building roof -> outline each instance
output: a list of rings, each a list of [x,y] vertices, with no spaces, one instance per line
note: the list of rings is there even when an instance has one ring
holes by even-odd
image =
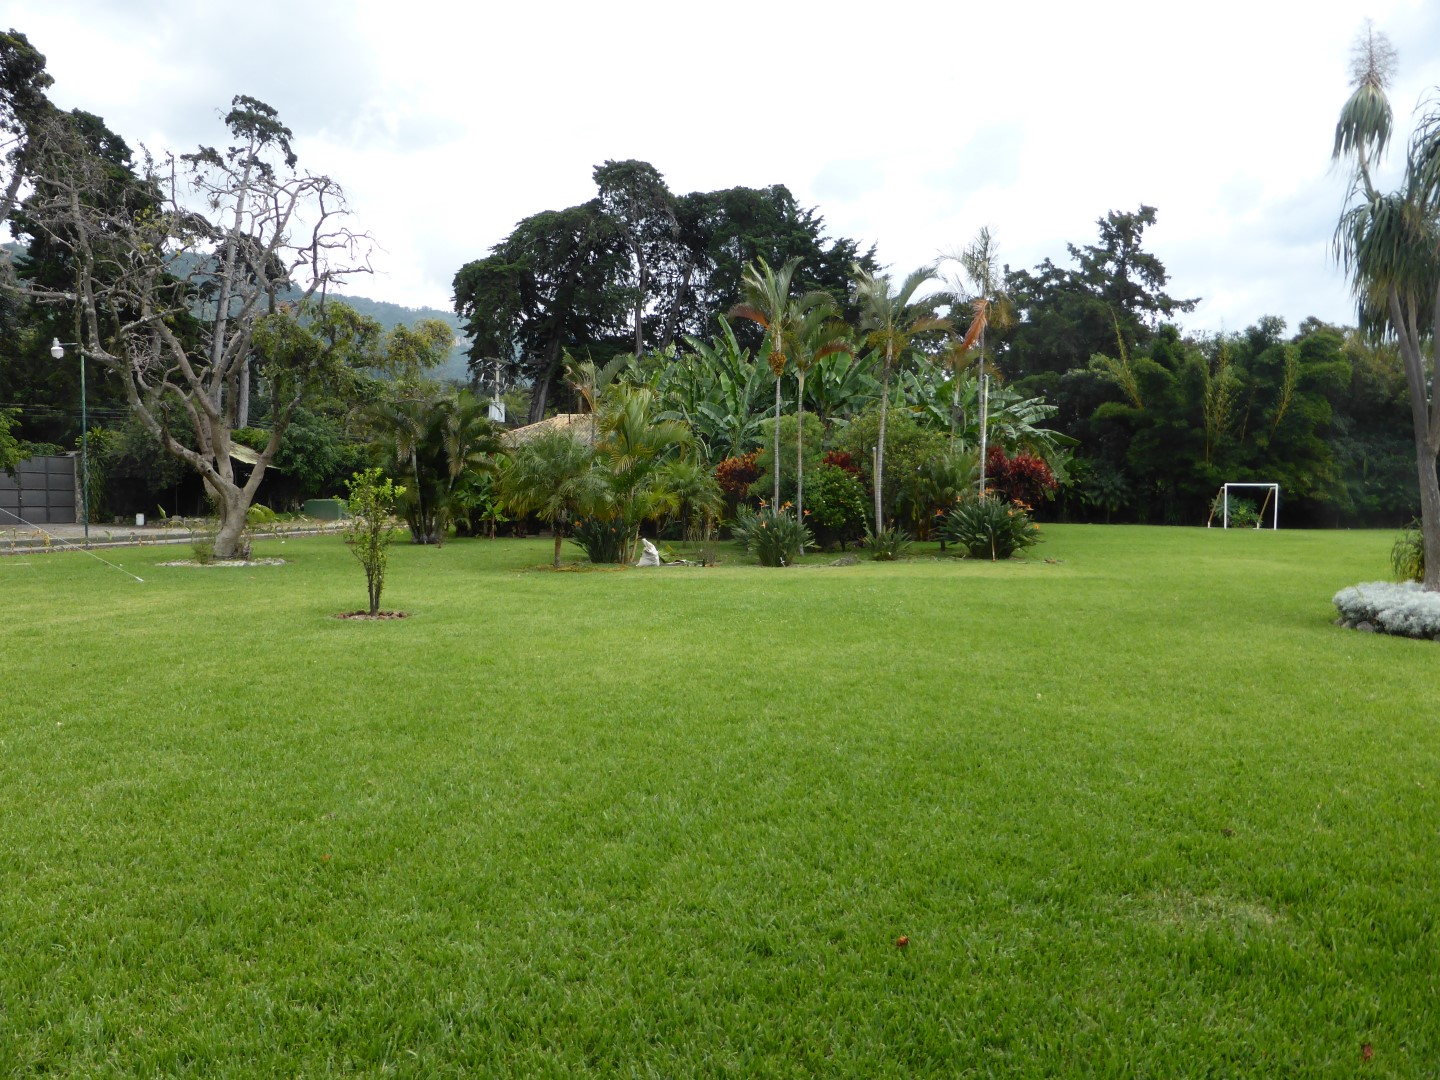
[[[521,426],[502,433],[499,438],[502,445],[509,449],[513,449],[551,431],[563,431],[580,441],[593,446],[596,439],[594,417],[592,413],[562,413],[533,424]]]

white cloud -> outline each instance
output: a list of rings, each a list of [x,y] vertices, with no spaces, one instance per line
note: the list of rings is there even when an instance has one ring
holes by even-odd
[[[902,273],[966,242],[985,224],[1000,237],[1002,258],[1017,267],[1067,259],[1065,243],[1093,243],[1096,219],[1109,210],[1155,204],[1161,216],[1145,241],[1169,266],[1173,294],[1206,298],[1187,326],[1239,329],[1265,314],[1347,320],[1350,306],[1327,246],[1345,186],[1327,160],[1335,117],[1346,94],[1348,47],[1367,13],[1396,41],[1402,70],[1392,96],[1402,126],[1425,87],[1440,83],[1440,8],[1423,0],[1314,0],[1302,10],[1279,0],[1219,0],[1200,7],[1111,0],[1082,5],[1060,0],[1008,6],[926,0],[887,12],[856,3],[686,5],[637,1],[516,5],[254,0],[240,8],[208,0],[0,2],[2,16],[48,56],[55,101],[99,113],[131,142],[181,150],[224,137],[216,116],[238,92],[272,103],[295,132],[302,163],[345,184],[359,223],[378,239],[377,279],[355,289],[407,304],[448,306],[452,273],[503,237],[522,216],[590,199],[592,166],[610,157],[652,161],[677,192],[782,182],[825,216],[830,233],[879,244],[879,256]]]

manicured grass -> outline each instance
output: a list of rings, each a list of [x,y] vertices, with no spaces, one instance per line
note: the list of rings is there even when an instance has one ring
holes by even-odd
[[[749,566],[560,574],[530,569],[548,559],[549,541],[455,542],[438,551],[395,547],[384,605],[412,612],[405,621],[348,624],[330,616],[364,603],[361,571],[336,538],[257,545],[293,561],[280,568],[201,570],[155,567],[184,549],[135,549],[118,556],[143,585],[78,554],[0,559],[5,612],[0,637],[0,1074],[543,1076],[1434,1076],[1440,1057],[1440,731],[1433,695],[1440,645],[1335,629],[1329,597],[1343,585],[1384,577],[1391,535],[1049,526],[1030,560],[1001,565],[936,560],[768,570]]]

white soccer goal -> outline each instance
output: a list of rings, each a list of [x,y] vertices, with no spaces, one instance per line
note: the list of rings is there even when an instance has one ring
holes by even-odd
[[[1230,517],[1229,496],[1231,489],[1264,489],[1266,493],[1264,501],[1261,506],[1255,528],[1263,528],[1267,509],[1271,511],[1271,530],[1278,529],[1279,483],[1228,483],[1223,484],[1217,500],[1222,506],[1222,528],[1230,528]],[[1212,505],[1211,513],[1207,523],[1207,528],[1212,526],[1216,508]]]

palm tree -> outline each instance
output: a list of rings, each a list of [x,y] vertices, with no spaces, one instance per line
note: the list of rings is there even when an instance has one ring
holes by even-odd
[[[778,504],[780,493],[780,450],[781,378],[788,361],[798,348],[799,338],[807,313],[817,307],[834,303],[828,294],[816,290],[796,298],[790,296],[792,278],[801,262],[800,257],[791,257],[777,273],[763,258],[758,258],[744,271],[741,284],[742,302],[731,309],[729,316],[745,318],[759,325],[765,332],[769,347],[769,364],[776,380],[774,455],[774,504]]]
[[[457,488],[466,475],[489,469],[498,444],[484,405],[469,391],[446,391],[432,383],[402,384],[395,394],[375,403],[368,411],[367,421],[375,433],[385,469],[392,474],[409,473],[401,503],[414,544],[440,544],[455,513]]]
[[[936,297],[915,301],[914,295],[922,285],[937,278],[935,266],[924,266],[912,272],[897,291],[892,291],[890,276],[870,274],[856,262],[852,267],[856,302],[860,309],[860,323],[866,344],[880,353],[882,374],[879,429],[876,453],[874,503],[874,533],[883,532],[883,469],[890,380],[896,364],[903,355],[916,335],[929,331],[950,328],[950,322],[934,313]]]
[[[1409,389],[1421,504],[1421,520],[1425,562],[1422,588],[1440,592],[1440,484],[1436,464],[1440,448],[1440,388],[1435,385],[1440,369],[1440,203],[1440,108],[1433,102],[1413,133],[1404,180],[1399,190],[1383,194],[1375,186],[1371,168],[1384,154],[1391,134],[1392,114],[1386,93],[1396,54],[1386,37],[1367,26],[1357,44],[1352,70],[1353,93],[1345,104],[1336,127],[1333,158],[1351,158],[1353,171],[1348,207],[1336,225],[1335,250],[1351,281],[1361,330],[1376,337],[1396,335]]]
[[[677,458],[664,465],[663,486],[675,497],[678,516],[683,526],[686,540],[709,541],[714,526],[724,511],[724,495],[712,469],[703,462],[695,459]]]
[[[377,443],[387,473],[409,472],[411,482],[402,502],[414,544],[428,544],[437,542],[433,500],[428,507],[426,501],[425,448],[433,432],[433,398],[419,390],[411,388],[375,403],[370,409],[368,420],[379,436]]]
[[[834,303],[818,303],[807,311],[800,327],[792,360],[797,374],[797,478],[796,511],[797,519],[803,519],[804,505],[803,433],[805,387],[806,376],[811,367],[828,356],[841,352],[853,353],[853,346],[849,339],[849,328],[837,318]],[[802,538],[801,553],[804,547]]]
[[[540,435],[516,448],[510,467],[500,475],[501,496],[509,507],[519,513],[535,513],[550,525],[554,539],[554,566],[559,568],[565,529],[571,520],[589,511],[605,494],[604,480],[594,466],[594,451],[563,431],[551,431]]]
[[[999,259],[998,243],[988,226],[982,226],[969,246],[950,258],[959,264],[963,278],[955,292],[955,299],[966,301],[973,311],[973,318],[964,340],[973,344],[978,339],[979,354],[977,375],[980,397],[980,458],[979,491],[984,494],[988,393],[985,371],[985,337],[988,326],[993,323],[1000,330],[1014,322],[1013,305],[1006,289]]]
[[[607,488],[607,500],[626,528],[627,548],[633,554],[639,543],[640,524],[675,509],[679,500],[664,481],[663,465],[692,444],[690,429],[683,421],[659,419],[656,415],[657,397],[652,389],[619,384],[601,399],[597,415],[598,439],[595,450]]]
[[[952,445],[957,442],[961,433],[963,411],[961,405],[961,376],[968,364],[971,353],[978,339],[983,335],[989,310],[989,303],[982,299],[974,302],[974,316],[968,329],[963,337],[950,336],[941,349],[939,359],[941,366],[951,372],[951,401],[949,422]]]
[[[447,477],[442,497],[442,519],[473,535],[474,523],[470,518],[475,494],[491,481],[499,459],[500,445],[494,426],[488,415],[489,403],[480,399],[469,388],[442,399],[438,412],[437,435]]]

